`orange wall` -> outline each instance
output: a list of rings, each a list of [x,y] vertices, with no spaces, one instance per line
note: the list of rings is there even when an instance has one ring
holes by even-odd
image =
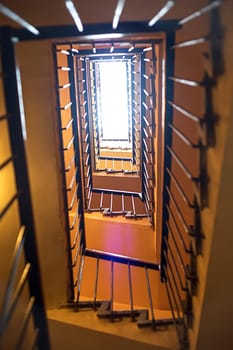
[[[45,295],[46,307],[57,306],[66,300],[66,285],[67,281],[63,209],[61,194],[60,164],[58,154],[58,148],[56,116],[54,70],[51,46],[51,42],[45,41],[31,42],[21,43],[16,45],[19,62],[22,78],[22,84],[28,136],[26,143],[30,178],[36,231],[38,242],[39,255],[42,273],[42,279]]]
[[[85,220],[87,243],[87,248],[100,250],[112,253],[128,256],[150,262],[158,263],[155,259],[154,234],[148,219],[144,219],[132,220],[121,217],[109,218],[103,217],[101,213],[93,213],[91,214],[85,214]],[[149,304],[146,279],[145,270],[140,268],[132,267],[133,292],[134,296],[134,304],[143,307],[149,308]],[[115,287],[114,301],[125,304],[129,304],[129,290],[127,265],[115,264],[115,279],[114,283]],[[163,287],[160,283],[160,272],[150,270],[150,280],[152,291],[154,308],[163,309],[168,309],[167,299],[165,295]],[[100,274],[99,292],[100,298],[109,298],[110,294],[110,262],[101,262],[104,273]],[[87,268],[90,277],[89,281],[84,279],[83,292],[85,296],[93,297],[93,282],[95,279],[95,263],[88,261]]]

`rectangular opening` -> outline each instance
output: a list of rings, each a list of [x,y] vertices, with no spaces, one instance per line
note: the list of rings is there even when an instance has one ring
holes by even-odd
[[[130,142],[130,134],[128,96],[127,64],[126,61],[105,61],[96,63],[99,74],[99,89],[97,89],[97,98],[98,120],[101,139],[105,144],[109,141],[119,141]]]

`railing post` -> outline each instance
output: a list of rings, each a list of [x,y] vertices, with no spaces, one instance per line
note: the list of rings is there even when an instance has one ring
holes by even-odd
[[[85,232],[84,215],[83,194],[82,189],[81,166],[81,159],[79,139],[78,130],[78,126],[79,126],[78,122],[77,105],[76,90],[74,73],[75,69],[74,64],[74,58],[71,53],[68,57],[68,65],[70,69],[69,73],[70,91],[70,98],[72,102],[71,109],[72,116],[73,118],[72,129],[74,137],[75,160],[75,164],[77,169],[76,176],[76,182],[78,185],[77,194],[79,203],[78,206],[79,206],[78,210],[80,217],[81,242],[85,250],[86,245]]]
[[[169,215],[167,210],[167,206],[169,203],[169,196],[166,190],[166,187],[170,188],[170,177],[165,168],[171,169],[171,155],[166,146],[172,146],[172,131],[169,127],[169,124],[172,124],[173,120],[173,110],[171,106],[168,102],[169,100],[173,100],[174,90],[174,82],[168,78],[174,75],[174,63],[175,55],[174,50],[171,50],[171,48],[174,44],[175,40],[175,33],[167,33],[166,42],[166,91],[165,113],[164,140],[164,157],[163,170],[164,174],[163,191],[163,198],[162,221],[162,236],[161,259],[161,279],[162,281],[166,280],[166,272],[165,274],[166,266],[166,259],[163,252],[167,250],[167,248],[165,240],[168,236],[168,228],[166,224],[168,220]]]

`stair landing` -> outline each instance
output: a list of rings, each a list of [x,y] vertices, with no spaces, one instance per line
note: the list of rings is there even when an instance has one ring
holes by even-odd
[[[137,326],[128,319],[123,319],[118,322],[111,322],[105,319],[97,319],[95,311],[83,311],[75,312],[70,309],[54,309],[47,311],[52,344],[52,349],[57,350],[62,350],[69,347],[69,350],[97,350],[106,349],[117,350],[121,349],[134,350],[166,350],[164,349],[178,350],[179,346],[174,328],[173,326],[168,326],[162,330],[162,328],[152,332],[150,328],[138,329]],[[158,318],[170,318],[170,313],[167,311],[154,310]],[[122,309],[124,306],[120,304],[114,307]]]

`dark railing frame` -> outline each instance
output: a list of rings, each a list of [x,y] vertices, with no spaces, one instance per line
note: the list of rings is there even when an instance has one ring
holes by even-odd
[[[32,311],[35,325],[39,330],[37,338],[37,347],[40,349],[50,349],[50,344],[46,317],[44,300],[42,291],[38,253],[35,232],[32,207],[28,172],[24,140],[26,129],[25,131],[24,117],[21,112],[21,106],[23,102],[20,97],[21,83],[19,73],[19,69],[16,61],[14,43],[12,42],[13,30],[9,27],[1,28],[1,48],[2,64],[3,82],[5,98],[6,111],[7,115],[12,116],[8,119],[8,124],[10,139],[12,154],[16,156],[13,163],[15,174],[17,192],[21,194],[18,197],[20,220],[22,225],[26,227],[27,233],[25,236],[24,252],[26,260],[31,265],[31,272],[28,279],[29,288],[31,296],[35,297],[34,307]]]

